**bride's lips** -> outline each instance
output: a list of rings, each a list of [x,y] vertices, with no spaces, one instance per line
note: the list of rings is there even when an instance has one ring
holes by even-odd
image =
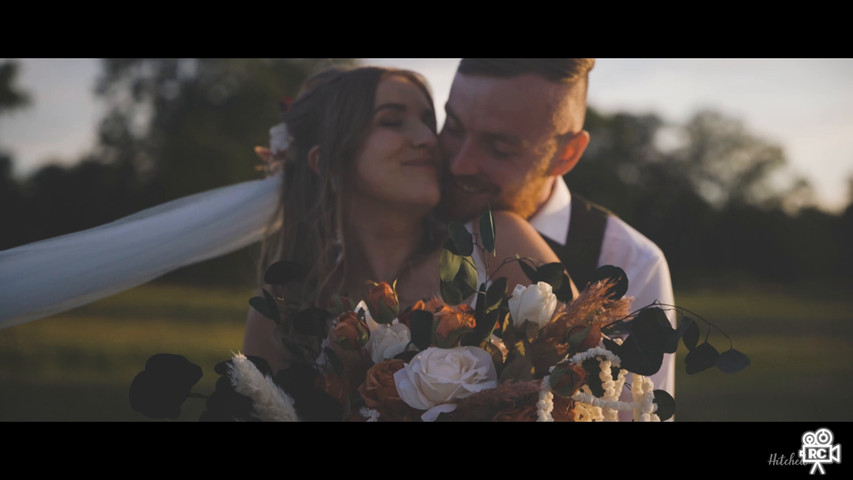
[[[421,167],[426,167],[436,169],[438,168],[438,161],[436,158],[429,156],[422,156],[424,157],[419,157],[409,160],[403,162],[402,165],[406,166]]]

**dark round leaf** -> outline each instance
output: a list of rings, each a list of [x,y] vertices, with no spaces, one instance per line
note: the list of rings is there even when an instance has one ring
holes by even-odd
[[[638,347],[644,350],[657,352],[658,351],[663,352],[666,341],[674,332],[674,331],[664,311],[657,307],[649,307],[641,310],[634,319],[629,322],[631,332],[629,338],[633,337]]]
[[[700,334],[700,330],[698,325],[693,319],[688,317],[684,317],[682,321],[688,326],[684,329],[683,338],[683,342],[685,346],[688,350],[693,350],[697,345]]]
[[[654,402],[657,406],[655,413],[656,413],[661,421],[667,420],[673,416],[675,412],[676,404],[674,398],[667,392],[663,390],[653,390],[654,398]]]
[[[692,323],[694,323],[692,319],[688,317],[684,317],[678,328],[669,334],[664,344],[664,349],[665,353],[674,353],[677,351],[678,343],[685,334]],[[694,339],[694,344],[688,348],[691,349],[695,346],[695,342],[698,338],[698,329],[697,331],[697,339]]]
[[[694,374],[702,371],[717,365],[719,354],[717,350],[710,344],[705,342],[689,352],[685,358],[686,368],[686,372],[689,374]]]
[[[424,350],[430,345],[432,334],[433,314],[424,310],[416,310],[411,312],[410,323],[411,342],[420,350]]]
[[[557,262],[541,265],[537,270],[537,281],[541,281],[550,284],[553,290],[558,290],[562,285],[565,269],[562,263]]]
[[[271,265],[266,271],[264,276],[264,280],[267,284],[274,285],[282,285],[292,281],[302,281],[307,274],[307,268],[300,263],[291,261],[280,261]]]
[[[643,348],[636,339],[632,333],[622,344],[615,353],[621,358],[621,367],[630,372],[645,376],[651,376],[659,371],[663,361],[664,354],[661,348],[653,349]],[[609,346],[608,349],[613,349]]]
[[[327,334],[327,322],[331,319],[331,315],[328,311],[314,307],[309,307],[297,313],[293,318],[293,325],[296,332],[304,335],[320,337],[325,337]]]
[[[532,284],[538,283],[538,274],[536,268],[528,264],[525,260],[518,259],[519,265]]]
[[[280,316],[276,302],[270,293],[263,289],[263,297],[252,297],[249,301],[250,305],[261,314],[277,323],[280,321]]]
[[[717,365],[720,370],[726,373],[735,373],[748,367],[751,362],[747,355],[732,348],[721,353],[717,361]]]
[[[613,300],[621,299],[626,293],[628,289],[628,278],[624,270],[616,266],[610,265],[605,265],[598,268],[593,276],[591,282],[595,282],[603,280],[614,280],[615,284],[607,291]]]
[[[563,303],[568,303],[572,301],[574,297],[574,293],[572,290],[572,286],[571,281],[569,276],[564,273],[560,286],[554,293],[558,300]]]
[[[192,388],[203,376],[202,369],[182,356],[173,354],[158,354],[149,358],[146,364],[146,369],[135,377],[130,386],[129,397],[131,408],[152,419],[175,419],[180,415],[181,407],[190,394]]]

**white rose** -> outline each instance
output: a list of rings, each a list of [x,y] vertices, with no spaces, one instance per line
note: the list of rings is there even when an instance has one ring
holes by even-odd
[[[455,401],[469,396],[480,391],[497,387],[497,373],[490,354],[478,347],[466,346],[467,347],[443,348],[430,347],[419,353],[404,368],[397,371],[394,375],[395,384],[401,399],[413,408],[427,411],[421,416],[424,421],[434,421],[440,413],[455,410]]]
[[[543,282],[539,282],[535,285],[531,285],[526,287],[522,285],[517,285],[508,301],[511,316],[516,327],[523,327],[525,321],[530,321],[536,324],[541,328],[550,322],[557,305],[557,300],[550,284]]]
[[[377,328],[371,331],[369,340],[366,346],[366,348],[375,364],[385,360],[390,359],[403,352],[411,340],[411,336],[409,328],[404,324],[400,323],[395,319],[391,324],[377,325]]]

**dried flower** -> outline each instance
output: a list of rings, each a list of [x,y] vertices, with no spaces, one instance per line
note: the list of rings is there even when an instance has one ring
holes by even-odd
[[[372,317],[377,323],[384,324],[390,323],[399,315],[399,304],[397,295],[393,287],[386,282],[375,283],[368,293],[367,306]]]
[[[369,339],[370,335],[367,325],[363,320],[358,317],[356,313],[350,311],[342,314],[338,317],[334,326],[332,334],[338,344],[345,349],[350,350],[356,350],[366,345]]]

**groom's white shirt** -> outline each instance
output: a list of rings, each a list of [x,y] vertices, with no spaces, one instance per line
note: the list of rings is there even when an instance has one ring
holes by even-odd
[[[616,216],[610,215],[607,221],[598,265],[614,265],[623,269],[628,277],[629,287],[626,296],[634,297],[632,305],[636,309],[658,301],[663,304],[674,305],[674,299],[669,268],[663,253],[657,245]],[[563,179],[558,177],[549,199],[529,221],[540,233],[561,244],[565,242],[570,223],[571,209],[571,194]],[[656,389],[662,389],[674,396],[674,354],[666,354],[660,371],[651,377]],[[674,312],[667,312],[670,321],[675,328]]]

